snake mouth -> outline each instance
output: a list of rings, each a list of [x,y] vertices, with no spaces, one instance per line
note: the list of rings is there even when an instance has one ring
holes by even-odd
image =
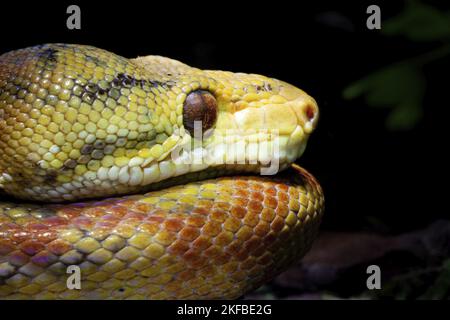
[[[154,182],[158,182],[167,178],[182,175],[186,173],[208,170],[218,170],[224,168],[229,172],[247,172],[258,173],[262,175],[273,175],[284,169],[302,155],[306,147],[308,136],[299,124],[288,134],[279,133],[279,130],[248,130],[215,129],[213,133],[203,141],[187,136],[183,139],[180,139],[180,143],[158,163],[154,163],[142,169],[150,171],[159,169],[161,175]]]

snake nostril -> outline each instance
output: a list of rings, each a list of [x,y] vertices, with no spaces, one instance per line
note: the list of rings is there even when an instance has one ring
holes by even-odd
[[[315,111],[313,107],[309,105],[306,109],[305,112],[308,119],[310,122],[315,116]]]

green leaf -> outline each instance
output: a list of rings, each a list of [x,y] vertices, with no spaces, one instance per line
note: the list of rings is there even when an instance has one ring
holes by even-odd
[[[405,101],[405,103],[394,108],[391,112],[386,120],[386,125],[388,129],[393,130],[411,130],[420,120],[423,114],[421,106],[417,101],[411,100],[413,101]]]
[[[393,108],[386,121],[386,125],[389,129],[406,130],[410,129],[419,121],[422,114],[421,105],[425,88],[425,82],[421,70],[410,65],[400,63],[385,68],[370,75],[348,86],[343,92],[344,99],[353,99],[360,96],[364,97],[367,104],[371,107],[386,107]]]
[[[409,1],[404,11],[397,16],[383,23],[381,33],[392,36],[397,35],[404,36],[414,41],[429,41],[446,40],[450,39],[450,12],[442,12],[428,5],[421,3],[418,1]]]

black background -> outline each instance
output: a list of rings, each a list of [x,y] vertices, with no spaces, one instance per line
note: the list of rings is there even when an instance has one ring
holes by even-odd
[[[446,149],[445,138],[435,130],[445,127],[446,119],[439,114],[448,104],[448,82],[434,76],[442,70],[435,70],[432,65],[427,72],[428,82],[423,119],[413,130],[396,132],[385,130],[387,110],[366,108],[363,100],[346,101],[342,97],[342,91],[348,84],[385,65],[421,53],[425,48],[397,37],[387,38],[381,36],[379,31],[366,29],[366,9],[369,3],[381,6],[383,20],[398,13],[403,7],[404,1],[357,1],[353,2],[295,1],[248,2],[240,1],[192,1],[188,3],[145,1],[90,1],[56,1],[27,3],[20,1],[0,4],[0,53],[29,46],[50,42],[76,43],[93,45],[130,58],[140,55],[156,54],[170,57],[200,68],[218,69],[262,74],[289,82],[303,89],[317,99],[321,110],[320,126],[311,138],[305,154],[298,162],[314,174],[322,184],[326,197],[325,229],[354,230],[370,229],[370,217],[375,217],[398,232],[424,226],[446,213],[436,205],[446,190],[434,181],[445,179],[439,165],[444,162],[438,156],[438,150]],[[67,30],[66,25],[66,9],[69,4],[78,4],[81,8],[81,30]],[[321,17],[330,12],[337,12],[347,20],[343,27],[334,27],[323,22]]]

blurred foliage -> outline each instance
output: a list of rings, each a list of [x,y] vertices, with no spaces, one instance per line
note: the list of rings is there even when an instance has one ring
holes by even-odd
[[[407,299],[434,300],[450,299],[450,259],[447,259],[440,265],[436,267],[430,267],[419,269],[414,269],[404,274],[389,280],[387,284],[384,285],[382,290],[373,292],[369,292],[365,293],[373,298],[384,299],[388,298],[389,299],[403,300]]]
[[[421,103],[423,98],[425,86],[425,80],[421,72],[409,65],[400,64],[387,67],[364,78],[349,86],[344,92],[345,99],[352,99],[364,94],[366,103],[372,107],[391,107],[392,110],[386,120],[386,124],[389,129],[409,129],[420,120],[422,113]]]
[[[440,268],[440,272],[433,285],[429,287],[425,293],[421,295],[419,299],[429,300],[430,299],[448,299],[450,296],[450,259],[446,259]]]
[[[440,46],[434,50],[414,58],[398,62],[374,72],[350,85],[343,92],[344,99],[352,99],[363,96],[368,106],[392,108],[386,120],[386,127],[391,130],[407,130],[413,128],[421,119],[423,112],[423,99],[425,94],[426,80],[422,68],[429,62],[437,60],[450,54],[450,12],[442,12],[431,6],[420,2],[411,0],[407,2],[403,12],[383,23],[381,33],[387,36],[402,36],[412,41],[419,42],[428,42],[432,41],[439,42]]]
[[[450,39],[450,12],[442,12],[431,6],[427,5],[416,0],[414,1],[408,1],[404,11],[396,17],[384,23],[382,29],[383,34],[391,36],[404,36],[412,41],[420,42],[427,41],[441,41]]]

